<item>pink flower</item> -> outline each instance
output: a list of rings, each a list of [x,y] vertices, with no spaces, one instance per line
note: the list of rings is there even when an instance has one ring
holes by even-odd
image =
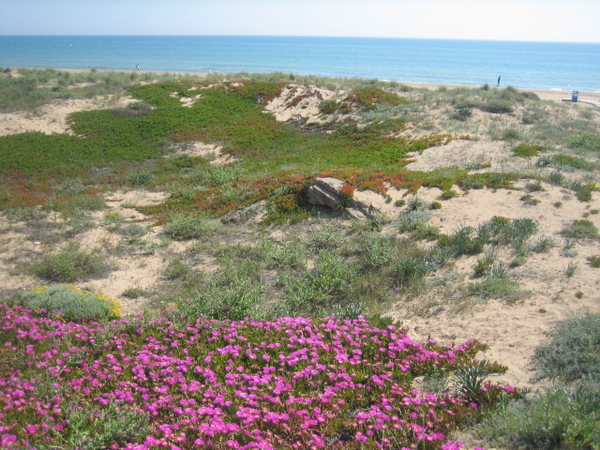
[[[16,435],[8,434],[2,434],[1,439],[1,444],[2,448],[10,447],[11,446],[15,446],[17,438]]]
[[[361,432],[357,432],[355,436],[355,440],[358,442],[366,442],[368,438],[363,434]]]
[[[463,447],[464,444],[460,441],[448,441],[442,445],[441,450],[458,450]],[[477,448],[477,447],[473,449],[474,450],[478,449]],[[479,449],[482,450],[484,449]]]

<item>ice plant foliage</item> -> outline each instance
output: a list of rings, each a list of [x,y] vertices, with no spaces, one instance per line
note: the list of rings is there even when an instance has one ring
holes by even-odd
[[[68,322],[53,315],[35,314],[23,308],[0,306],[0,436],[2,449],[33,449],[70,448],[70,442],[81,448],[142,450],[211,448],[220,449],[459,449],[463,444],[449,438],[449,432],[467,421],[477,420],[503,397],[517,395],[511,387],[485,383],[479,396],[474,397],[459,393],[429,394],[412,388],[414,376],[452,371],[471,363],[482,345],[473,340],[459,346],[442,346],[432,341],[422,343],[411,341],[403,327],[375,328],[366,320],[284,318],[272,321],[214,321],[201,318],[190,324],[161,320],[123,319],[105,324]]]

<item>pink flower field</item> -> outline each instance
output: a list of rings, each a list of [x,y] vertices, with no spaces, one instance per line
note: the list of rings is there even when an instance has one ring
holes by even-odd
[[[412,386],[414,377],[431,374],[447,374],[476,363],[473,358],[483,345],[473,340],[457,346],[413,342],[402,327],[375,328],[367,320],[284,318],[271,321],[215,321],[201,318],[189,324],[163,319],[154,321],[132,318],[101,324],[68,322],[52,314],[35,314],[19,307],[0,306],[0,445],[2,449],[225,449],[459,449],[463,444],[452,439],[450,433],[465,424],[478,420],[503,399],[520,395],[512,387],[481,383],[476,390],[459,389],[437,395],[418,391]],[[497,364],[488,364],[491,370],[501,370]]]

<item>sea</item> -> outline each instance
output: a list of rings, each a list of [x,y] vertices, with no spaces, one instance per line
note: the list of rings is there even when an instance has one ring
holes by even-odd
[[[346,37],[239,36],[0,36],[0,68],[43,68],[88,70],[94,68],[98,70],[143,71],[180,73],[237,72],[260,73],[280,72],[287,74],[350,78],[360,78],[407,82],[435,83],[480,86],[485,84],[496,86],[500,77],[500,85],[528,89],[549,89],[569,91],[600,92],[600,43],[573,43],[382,38]]]

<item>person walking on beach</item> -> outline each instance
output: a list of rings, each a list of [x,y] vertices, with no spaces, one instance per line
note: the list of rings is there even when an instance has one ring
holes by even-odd
[[[500,75],[497,80],[497,87],[501,86],[500,85],[501,79],[501,75]]]
[[[138,64],[136,64],[136,71],[140,71],[140,65]]]

